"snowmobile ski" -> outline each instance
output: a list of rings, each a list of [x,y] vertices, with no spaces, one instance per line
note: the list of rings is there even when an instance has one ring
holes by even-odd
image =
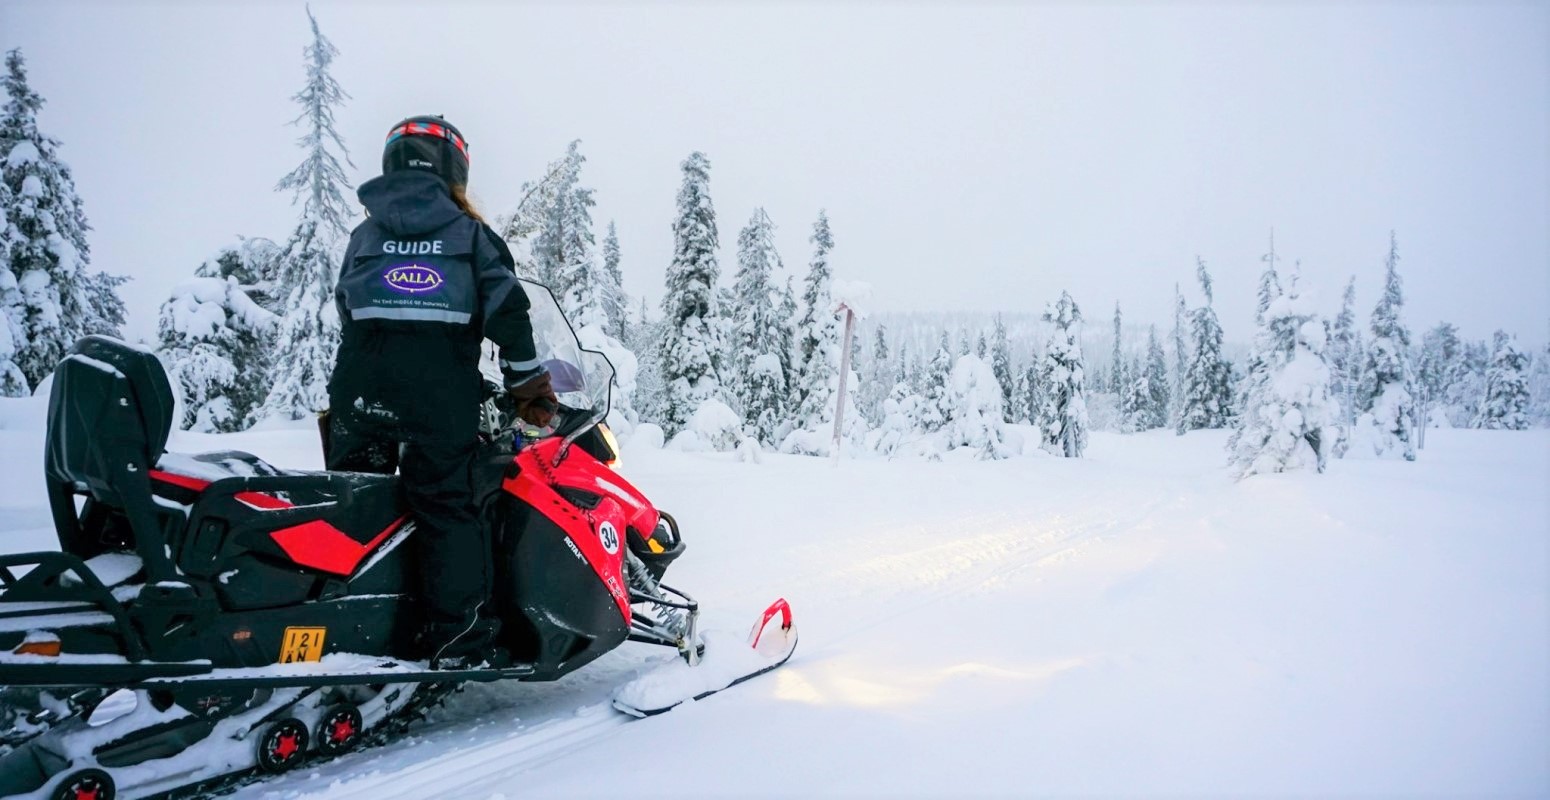
[[[796,647],[798,636],[787,600],[779,599],[767,608],[743,643],[724,632],[708,630],[703,654],[692,663],[684,659],[674,659],[621,686],[614,694],[613,705],[617,710],[635,717],[649,717],[666,712],[687,702],[698,701],[776,669],[788,662]]]

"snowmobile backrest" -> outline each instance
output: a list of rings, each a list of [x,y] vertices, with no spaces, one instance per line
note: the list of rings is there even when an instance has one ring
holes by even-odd
[[[153,467],[164,451],[172,423],[173,400],[169,381],[159,361],[149,352],[105,336],[89,336],[79,341],[56,369],[51,393],[48,422],[48,469],[52,475],[86,484],[100,500],[114,493],[111,486],[96,486],[117,471],[103,468],[101,460],[131,458],[144,470]]]
[[[105,336],[89,336],[79,341],[55,370],[49,405],[45,465],[49,496],[62,549],[89,558],[96,543],[86,541],[73,497],[83,494],[100,503],[122,510],[134,531],[136,547],[152,569],[167,563],[150,488],[149,473],[165,450],[173,419],[173,395],[165,372],[153,353]]]

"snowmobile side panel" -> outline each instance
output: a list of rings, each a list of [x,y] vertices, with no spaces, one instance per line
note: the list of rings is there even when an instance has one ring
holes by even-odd
[[[601,580],[569,532],[522,500],[507,498],[511,507],[502,530],[502,562],[506,578],[498,583],[496,600],[503,610],[502,642],[518,659],[534,662],[536,680],[552,680],[578,668],[620,644],[629,634],[629,625],[607,585]],[[576,538],[596,534],[576,532]]]

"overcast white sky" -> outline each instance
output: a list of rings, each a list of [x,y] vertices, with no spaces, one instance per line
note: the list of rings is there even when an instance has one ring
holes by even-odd
[[[1269,231],[1331,309],[1354,272],[1364,320],[1376,295],[1390,228],[1397,228],[1413,328],[1448,319],[1479,338],[1501,325],[1542,343],[1550,324],[1550,19],[1545,4],[1100,5],[830,4],[557,5],[318,2],[312,8],[341,53],[334,74],[354,99],[339,114],[358,184],[378,173],[381,140],[390,124],[411,113],[443,113],[467,134],[473,149],[471,189],[491,215],[511,209],[521,186],[579,137],[588,160],[584,182],[596,188],[598,231],[618,220],[627,290],[659,299],[682,158],[696,148],[710,155],[726,281],[735,265],[735,234],[759,204],[776,220],[786,265],[806,269],[809,227],[820,206],[832,216],[838,276],[872,282],[879,309],[1036,311],[1065,288],[1103,320],[1120,300],[1133,323],[1170,321],[1173,282],[1192,287],[1194,256],[1203,255],[1217,276],[1217,305],[1230,339],[1249,338],[1255,281]],[[88,3],[0,2],[0,48],[23,47],[35,86],[49,101],[40,121],[72,166],[92,223],[93,264],[136,278],[126,291],[136,335],[153,332],[155,308],[172,284],[238,234],[285,238],[296,213],[272,185],[300,159],[290,127],[308,32],[302,3]]]

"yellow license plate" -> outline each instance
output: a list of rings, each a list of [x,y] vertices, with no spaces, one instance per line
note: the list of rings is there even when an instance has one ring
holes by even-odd
[[[311,662],[319,661],[322,657],[326,632],[326,627],[286,627],[278,663]]]

